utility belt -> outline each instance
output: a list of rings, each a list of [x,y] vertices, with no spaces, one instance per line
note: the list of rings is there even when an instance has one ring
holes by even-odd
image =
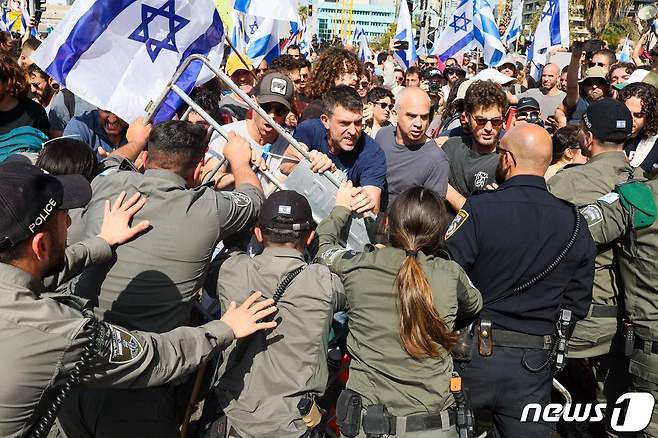
[[[479,354],[484,357],[492,356],[493,352],[494,344],[502,347],[521,348],[539,349],[544,350],[552,350],[554,343],[554,335],[531,335],[514,331],[499,329],[493,329],[491,320],[482,320],[477,324],[473,324],[455,332],[460,336],[458,342],[452,350],[453,360],[467,362],[472,359],[473,349],[477,340],[477,345]]]
[[[627,319],[623,321],[622,327],[624,342],[624,352],[626,356],[631,356],[635,350],[640,350],[648,354],[658,354],[658,340],[650,339],[638,334],[635,330],[631,321]]]
[[[617,306],[610,305],[592,304],[590,307],[588,314],[588,317],[601,318],[617,318],[619,312]]]
[[[399,417],[389,414],[385,405],[381,404],[371,405],[366,407],[362,406],[362,396],[355,392],[347,389],[341,392],[336,405],[336,415],[337,423],[341,430],[341,434],[347,437],[356,437],[363,430],[368,438],[377,438],[398,433],[415,432],[438,429],[448,430],[457,424],[457,410],[448,410],[432,414],[422,414]],[[398,424],[403,424],[404,430],[399,430]]]

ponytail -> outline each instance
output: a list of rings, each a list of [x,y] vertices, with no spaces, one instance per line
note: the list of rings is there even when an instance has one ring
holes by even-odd
[[[417,253],[421,250],[428,254],[435,253],[444,246],[444,237],[447,215],[443,200],[430,190],[418,186],[402,193],[391,206],[388,216],[388,236],[392,246],[405,250],[406,256],[395,279],[399,316],[399,328],[401,345],[409,355],[417,359],[429,357],[441,357],[439,345],[448,350],[457,342],[457,336],[451,331],[434,306],[432,288],[417,259]]]
[[[399,324],[401,344],[410,356],[419,359],[426,357],[441,357],[438,346],[443,346],[447,351],[457,342],[457,336],[452,333],[435,308],[433,301],[432,289],[415,256],[408,254],[405,258],[396,277],[396,283],[398,295],[398,305],[400,316]]]

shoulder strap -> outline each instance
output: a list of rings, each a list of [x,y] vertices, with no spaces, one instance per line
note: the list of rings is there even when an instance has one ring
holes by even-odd
[[[62,89],[64,104],[67,109],[69,116],[70,120],[74,117],[75,111],[75,97],[73,93],[69,90],[65,88]]]

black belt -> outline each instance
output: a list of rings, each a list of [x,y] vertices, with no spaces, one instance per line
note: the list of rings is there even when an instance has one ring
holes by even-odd
[[[641,350],[645,351],[645,345],[647,342],[651,345],[650,352],[653,354],[658,354],[658,341],[652,341],[643,339],[636,334],[635,337],[635,346],[634,344],[635,349]]]
[[[618,310],[617,306],[608,305],[592,304],[591,307],[590,317],[609,318],[616,318],[618,315]]]
[[[432,414],[419,414],[402,417],[398,417],[391,415],[386,415],[389,425],[390,435],[395,435],[394,431],[398,418],[406,418],[405,432],[416,432],[437,429],[447,428],[456,425],[456,418],[457,414],[455,410],[449,410],[448,413],[449,424],[444,425],[442,416],[440,413]],[[364,414],[362,421],[364,431],[366,435],[375,433],[379,435],[381,432],[380,430],[374,431],[369,428]]]
[[[494,328],[492,332],[492,340],[494,346],[500,346],[518,348],[533,348],[537,349],[550,350],[553,344],[553,335],[531,335],[518,332],[499,329]]]

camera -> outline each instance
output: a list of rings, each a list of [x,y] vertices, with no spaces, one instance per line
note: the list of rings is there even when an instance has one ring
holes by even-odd
[[[440,92],[441,85],[440,81],[436,80],[430,80],[429,83],[429,93],[432,94],[438,94],[439,90]]]

